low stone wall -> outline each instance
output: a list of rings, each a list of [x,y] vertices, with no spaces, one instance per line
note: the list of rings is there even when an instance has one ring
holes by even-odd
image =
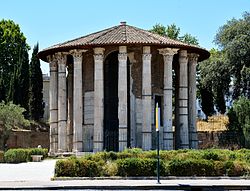
[[[8,148],[27,148],[36,147],[40,145],[44,148],[49,148],[49,132],[45,132],[27,131],[13,131],[10,136],[9,140],[7,142]],[[221,131],[210,131],[212,132],[206,131],[201,131],[199,132],[198,133],[199,145],[199,149],[209,148],[213,147],[217,147],[219,148],[221,146],[219,138],[225,132]]]
[[[224,131],[210,131],[212,132],[206,131],[202,131],[198,132],[198,138],[199,142],[198,146],[200,149],[207,148],[215,147],[219,147],[220,143],[219,138],[223,132]]]
[[[34,148],[41,144],[42,148],[49,148],[49,132],[45,132],[27,131],[13,131],[10,136],[7,142],[7,147],[10,148]]]

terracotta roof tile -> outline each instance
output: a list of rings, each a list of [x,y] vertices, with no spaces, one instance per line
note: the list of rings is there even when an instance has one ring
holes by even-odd
[[[124,24],[116,26],[94,33],[72,40],[52,46],[41,51],[38,55],[40,58],[44,59],[49,53],[58,51],[63,49],[64,50],[81,47],[84,48],[84,46],[93,46],[123,44],[143,44],[162,45],[174,47],[184,47],[198,50],[198,52],[202,52],[207,55],[205,57],[209,57],[209,53],[204,49],[198,46],[192,45],[187,44],[180,41],[174,40],[167,37],[164,37],[139,28]]]

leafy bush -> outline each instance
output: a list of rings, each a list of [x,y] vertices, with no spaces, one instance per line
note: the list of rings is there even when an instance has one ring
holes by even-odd
[[[4,150],[6,148],[4,147],[9,137],[10,133],[13,128],[22,128],[22,127],[30,125],[30,122],[24,118],[23,113],[24,111],[25,113],[25,109],[19,106],[12,103],[7,103],[1,102],[0,105],[0,150]]]
[[[219,155],[214,151],[210,150],[206,150],[203,154],[203,158],[207,160],[220,160]]]
[[[18,148],[20,149],[9,149],[4,155],[4,159],[6,163],[17,163],[31,161],[31,155],[43,155],[43,158],[46,158],[48,155],[48,149],[38,148],[22,149]]]
[[[104,176],[116,176],[118,173],[118,166],[116,162],[108,161],[107,162],[104,166],[103,168],[104,174]]]
[[[217,176],[222,176],[226,174],[226,171],[224,166],[224,162],[220,161],[214,161],[214,175]]]
[[[229,120],[228,129],[240,135],[243,134],[245,140],[245,144],[243,145],[247,148],[250,148],[250,99],[249,99],[245,97],[238,97],[240,98],[233,103],[233,107],[229,110],[228,114]],[[234,137],[237,138],[238,136]]]
[[[48,149],[44,148],[31,148],[30,150],[29,148],[29,153],[30,157],[32,155],[43,155],[43,158],[47,158],[48,156]]]
[[[230,176],[239,176],[248,175],[250,172],[250,150],[244,149],[233,151],[227,150],[210,149],[206,150],[186,150],[164,151],[160,151],[160,176],[221,176],[225,175]],[[157,161],[156,156],[156,151],[144,151],[133,149],[128,149],[122,152],[102,152],[91,154],[79,159],[75,157],[58,162],[56,166],[56,176],[85,176],[89,177],[96,176],[155,176],[156,174]]]
[[[155,159],[137,158],[129,158],[125,159],[119,159],[116,161],[118,168],[118,175],[121,176],[155,176],[156,174],[156,170],[157,160]],[[162,166],[163,168],[163,165]]]
[[[214,174],[214,165],[212,161],[201,159],[199,160],[195,159],[179,160],[174,159],[176,160],[172,160],[169,164],[169,170],[171,175],[180,176],[213,176]]]
[[[77,169],[76,166],[76,160],[72,159],[67,159],[65,160],[59,160],[56,162],[55,169],[55,176],[60,177],[73,177],[77,176],[76,169]]]
[[[6,163],[16,163],[27,162],[29,159],[29,151],[26,149],[9,149],[4,155],[4,159]]]
[[[78,177],[89,177],[100,176],[101,172],[100,166],[99,166],[97,162],[89,160],[83,159],[77,159],[76,161],[75,159],[76,167],[76,173]]]
[[[63,160],[59,160],[56,162],[55,171],[55,176],[60,177],[75,177],[73,176],[82,177],[87,177],[100,176],[102,172],[101,165],[100,166],[97,162],[89,160],[82,158],[79,159],[71,157],[71,158]]]

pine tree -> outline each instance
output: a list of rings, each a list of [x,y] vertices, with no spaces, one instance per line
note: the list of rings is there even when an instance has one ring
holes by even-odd
[[[30,117],[36,121],[39,121],[42,117],[44,112],[43,97],[43,92],[42,94],[43,86],[43,81],[42,72],[40,66],[40,61],[37,55],[39,47],[38,42],[34,47],[30,64]]]

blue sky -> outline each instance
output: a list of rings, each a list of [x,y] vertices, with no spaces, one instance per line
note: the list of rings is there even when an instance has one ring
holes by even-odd
[[[240,18],[244,11],[250,11],[250,0],[159,0],[67,0],[6,0],[2,0],[1,3],[0,19],[10,19],[20,25],[22,31],[27,39],[27,43],[33,48],[36,42],[39,42],[40,49],[43,49],[54,44],[66,41],[72,39],[116,25],[123,21],[127,21],[127,24],[145,29],[151,29],[156,23],[160,23],[165,26],[174,23],[181,29],[181,34],[189,33],[197,37],[201,46],[207,49],[217,47],[213,43],[214,37],[218,30],[218,28],[233,18]],[[48,73],[49,69],[47,63],[41,62],[43,73]]]

